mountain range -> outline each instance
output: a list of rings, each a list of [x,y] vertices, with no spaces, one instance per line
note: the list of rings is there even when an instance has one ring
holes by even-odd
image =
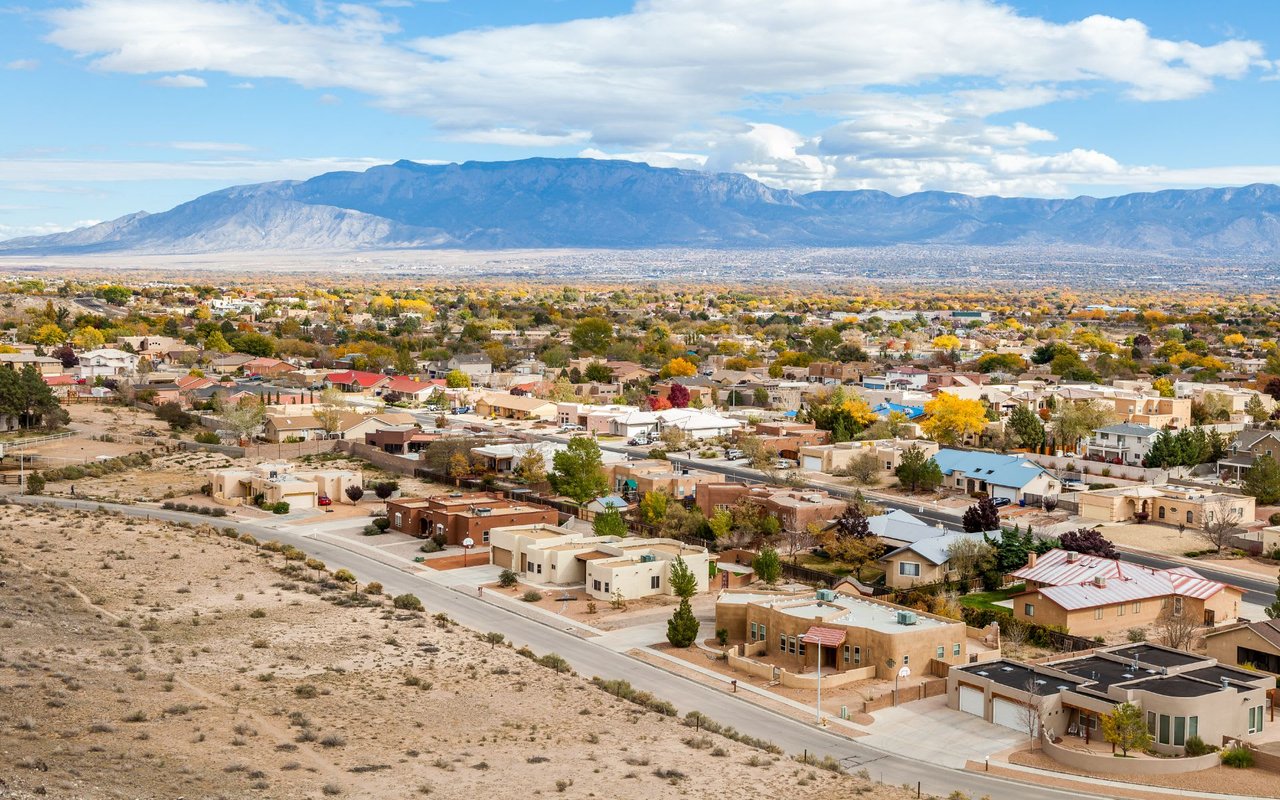
[[[629,161],[535,158],[517,161],[432,165],[403,161],[358,172],[330,172],[305,181],[279,181],[217,190],[161,213],[140,212],[70,232],[0,242],[0,254],[60,255],[106,253],[164,254],[288,250],[361,250],[418,248],[502,249],[519,248],[689,248],[860,247],[912,244],[1004,246],[1082,246],[1166,253],[1262,257],[1280,255],[1280,187],[1271,184],[1142,193],[1106,198],[1043,199],[968,195],[933,191],[897,196],[874,190],[798,192],[771,188],[744,175],[661,168]]]

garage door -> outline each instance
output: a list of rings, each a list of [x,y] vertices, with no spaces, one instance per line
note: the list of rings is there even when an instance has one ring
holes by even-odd
[[[985,718],[985,694],[982,690],[961,685],[959,688],[959,708],[963,712]]]
[[[811,471],[821,471],[823,461],[821,457],[809,456],[804,456],[801,465],[803,469]]]
[[[493,564],[505,568],[511,568],[512,564],[512,551],[494,546],[491,550]]]
[[[992,707],[992,720],[995,724],[1024,733],[1027,731],[1026,707],[1014,701],[998,698],[993,698]]]

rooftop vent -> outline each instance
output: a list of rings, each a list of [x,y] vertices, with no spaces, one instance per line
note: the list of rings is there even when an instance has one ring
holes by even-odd
[[[834,590],[830,589],[817,589],[817,600],[825,602],[832,602],[835,600],[836,594]]]
[[[1066,555],[1066,559],[1068,563],[1076,563],[1079,559],[1080,554],[1076,552],[1072,551],[1068,551]]]
[[[1224,690],[1230,688],[1230,680],[1225,676],[1221,678],[1221,685]]]
[[[475,508],[475,512],[477,516],[486,516],[492,514],[492,509],[487,507],[483,507],[479,508]]]
[[[1107,584],[1106,577],[1101,575],[1096,575],[1093,579],[1093,584],[1097,587],[1101,588],[1105,588]]]
[[[1013,672],[1014,668],[1010,666],[1005,666],[1000,669],[1005,672]]]

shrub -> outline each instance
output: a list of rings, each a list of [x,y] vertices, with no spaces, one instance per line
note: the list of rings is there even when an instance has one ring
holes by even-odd
[[[319,695],[319,691],[314,685],[308,684],[302,684],[294,688],[294,692],[297,697],[304,699],[313,699]]]
[[[440,552],[442,548],[433,540],[429,539],[420,544],[419,550],[424,553],[433,553]]]
[[[372,525],[382,532],[387,531],[391,525],[390,520],[386,517],[378,517],[373,519]]]
[[[27,494],[39,494],[43,492],[45,488],[45,479],[38,473],[34,472],[26,478]]]
[[[1131,643],[1140,643],[1146,641],[1147,630],[1143,627],[1128,628],[1127,635],[1127,640]]]
[[[242,543],[253,546],[257,546],[258,542],[255,537],[248,533],[239,534],[238,540]]]
[[[290,504],[285,501],[281,501],[274,504],[271,509],[274,514],[281,515],[288,514],[290,510]]]
[[[1221,760],[1223,765],[1235,768],[1251,768],[1254,764],[1254,759],[1252,753],[1248,748],[1241,746],[1234,746],[1222,751]]]
[[[354,503],[359,501],[364,496],[364,489],[359,486],[354,485],[346,487],[345,492],[346,496]]]
[[[421,601],[416,595],[407,593],[397,596],[393,600],[393,606],[397,609],[421,612],[425,610]]]
[[[445,547],[447,543],[447,537],[442,533],[435,533],[429,539],[441,549]]]
[[[1211,751],[1208,745],[1197,735],[1188,736],[1185,742],[1185,754],[1191,757],[1205,755]]]
[[[510,569],[503,569],[499,576],[498,583],[500,587],[507,588],[511,588],[517,585],[518,581],[518,577],[517,573]]]
[[[572,668],[564,658],[555,653],[549,653],[536,659],[532,659],[538,664],[562,674],[571,672]]]
[[[194,438],[197,443],[210,444],[219,444],[220,440],[216,433],[204,431],[196,434]]]
[[[364,590],[365,594],[372,595],[381,595],[383,592],[383,587],[381,583],[374,581],[366,584]]]
[[[537,602],[543,600],[543,595],[537,590],[530,589],[523,594],[521,598],[524,602]]]
[[[375,495],[380,499],[385,500],[390,498],[393,493],[399,489],[399,484],[395,481],[386,481],[377,483],[374,487]]]
[[[175,503],[169,500],[165,500],[161,505],[162,509],[169,510],[173,510],[175,507]]]
[[[333,580],[343,583],[356,583],[356,578],[353,573],[343,567],[333,573]]]

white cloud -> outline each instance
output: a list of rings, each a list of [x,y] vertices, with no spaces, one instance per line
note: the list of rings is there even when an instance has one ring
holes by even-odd
[[[9,70],[28,71],[37,69],[39,66],[39,61],[35,59],[18,59],[6,63],[5,68]]]
[[[991,123],[989,117],[1099,93],[1117,93],[1140,103],[1183,99],[1209,92],[1216,81],[1276,73],[1259,43],[1231,38],[1203,43],[1156,38],[1141,21],[1096,15],[1062,24],[1027,15],[990,0],[639,0],[630,13],[550,24],[479,28],[436,37],[407,38],[392,16],[368,5],[319,4],[307,15],[266,0],[81,0],[77,5],[50,12],[52,43],[89,59],[94,69],[198,81],[190,72],[218,72],[240,79],[284,79],[310,89],[359,92],[386,109],[424,116],[441,138],[520,147],[573,146],[604,157],[631,155],[652,162],[740,170],[776,185],[807,189],[870,186],[899,192],[934,187],[983,192],[1058,193],[1088,177],[1106,180],[1136,170],[1086,147],[1050,153],[1055,134],[1021,121]],[[799,109],[839,121],[823,130],[795,131],[766,121],[778,110]]]
[[[168,88],[202,88],[207,86],[206,81],[201,77],[183,74],[165,76],[151,81],[152,85]]]
[[[246,82],[235,83],[231,88],[243,90],[255,89],[255,85],[251,82]]]
[[[318,102],[323,105],[338,105],[342,103],[341,98],[334,94],[330,93],[325,93],[320,95],[317,99]]]

